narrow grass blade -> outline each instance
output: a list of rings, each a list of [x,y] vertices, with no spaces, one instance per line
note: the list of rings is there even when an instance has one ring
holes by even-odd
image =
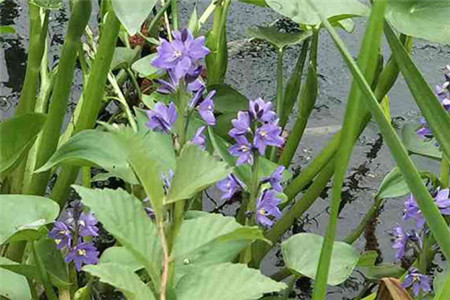
[[[450,260],[450,231],[444,219],[440,213],[422,180],[419,173],[414,165],[391,124],[386,118],[379,103],[376,100],[376,98],[369,85],[365,79],[363,74],[335,30],[327,20],[323,20],[323,22],[340,51],[344,59],[356,80],[364,93],[367,105],[376,121],[383,136],[395,160],[418,204],[434,237],[435,237],[445,257]],[[314,299],[323,299],[323,295],[319,298]]]
[[[330,208],[330,216],[321,252],[319,264],[317,270],[315,285],[313,295],[313,300],[324,299],[325,295],[334,241],[341,198],[342,186],[354,144],[355,139],[358,132],[363,109],[362,102],[363,94],[355,79],[348,98],[342,131],[346,133],[340,137],[340,146],[337,153]],[[386,2],[385,0],[379,0],[374,2],[366,31],[358,59],[360,66],[369,82],[373,81],[378,62],[378,58],[379,50],[383,28],[383,19]],[[325,22],[326,18],[321,20]]]

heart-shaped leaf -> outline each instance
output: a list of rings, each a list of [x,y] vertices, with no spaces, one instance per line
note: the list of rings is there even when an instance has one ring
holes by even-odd
[[[311,36],[311,31],[299,32],[281,32],[274,26],[265,27],[261,26],[257,26],[248,29],[247,32],[250,37],[263,40],[268,42],[278,49],[283,49],[284,47],[297,44],[303,41],[307,38]]]
[[[8,299],[27,300],[32,299],[29,286],[26,278],[23,276],[6,269],[0,267],[0,296],[6,297]],[[11,264],[15,263],[3,257],[0,257],[0,264],[2,265]]]
[[[323,241],[323,237],[315,234],[307,233],[300,233],[295,235],[294,235],[282,243],[282,252],[285,263],[288,268],[298,273],[313,279],[315,278]],[[351,274],[358,261],[359,257],[351,245],[343,242],[334,242],[333,249],[327,283],[330,285],[337,285],[345,281]]]
[[[155,53],[144,57],[134,62],[131,67],[136,72],[142,77],[148,77],[152,75],[157,74],[160,70],[156,68],[151,65],[151,61],[156,57],[156,53]]]

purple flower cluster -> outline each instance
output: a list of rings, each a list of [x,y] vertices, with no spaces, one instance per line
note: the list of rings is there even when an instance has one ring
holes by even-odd
[[[441,85],[437,85],[435,89],[437,97],[445,110],[450,113],[450,65],[447,65],[444,69],[444,78],[445,82]],[[433,138],[433,134],[427,122],[423,117],[420,121],[420,126],[416,133],[420,136],[426,138]]]
[[[392,246],[395,251],[395,258],[400,261],[405,255],[406,252],[410,249],[416,250],[422,248],[422,241],[419,235],[414,231],[406,232],[401,226],[397,225],[392,229],[393,240],[393,244]]]
[[[430,281],[429,277],[423,274],[420,274],[418,270],[415,268],[411,268],[408,272],[404,279],[402,286],[405,288],[411,288],[413,293],[416,297],[419,295],[420,291],[427,293],[431,291]]]
[[[183,115],[191,116],[190,112],[195,109],[203,120],[207,126],[214,126],[216,121],[214,114],[214,108],[213,97],[216,91],[211,91],[204,97],[205,86],[201,79],[202,67],[198,62],[211,52],[205,46],[205,37],[194,38],[187,29],[184,29],[173,33],[173,41],[170,42],[164,39],[160,39],[160,46],[157,47],[157,57],[150,63],[154,66],[161,69],[167,73],[168,80],[156,79],[155,81],[160,84],[158,91],[163,94],[174,94],[178,89],[184,93],[193,94],[188,106],[189,111],[187,114],[178,107],[178,113],[174,104],[165,105],[161,103],[157,103],[153,109],[146,112],[150,121],[146,124],[149,129],[162,132],[167,134],[170,133],[173,125],[176,121],[178,114]],[[204,150],[205,145],[205,137],[203,133],[205,126],[200,126],[191,138],[191,143],[198,145]]]
[[[267,146],[282,147],[284,142],[284,140],[281,134],[283,130],[278,125],[278,120],[276,115],[272,108],[272,103],[266,102],[260,98],[249,102],[249,111],[239,111],[236,119],[232,120],[233,128],[229,131],[229,135],[237,142],[229,148],[229,153],[234,156],[238,157],[237,162],[237,166],[246,163],[253,164],[253,156],[258,151],[260,155],[264,155]]]
[[[58,249],[62,250],[66,253],[64,259],[66,263],[73,262],[77,270],[81,269],[82,265],[91,264],[96,264],[98,261],[98,257],[99,253],[92,242],[84,242],[82,237],[89,237],[98,236],[99,230],[97,226],[97,221],[91,213],[83,212],[83,205],[78,201],[74,201],[71,206],[65,209],[57,220],[49,233],[49,237],[55,240]]]
[[[425,223],[425,219],[415,199],[411,193],[405,202],[405,206],[403,220],[406,221],[411,219],[415,221],[417,228],[422,228]],[[435,204],[443,215],[450,215],[450,189],[442,189],[435,192],[434,199]]]

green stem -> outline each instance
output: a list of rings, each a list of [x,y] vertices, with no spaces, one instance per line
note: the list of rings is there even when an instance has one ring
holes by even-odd
[[[126,70],[131,79],[131,81],[135,89],[138,96],[139,101],[143,100],[142,99],[142,92],[139,85],[137,81],[137,79],[133,71],[129,68],[126,69]]]
[[[449,187],[449,181],[450,165],[449,161],[445,154],[443,154],[441,162],[441,166],[440,177],[441,187],[444,189]]]
[[[62,125],[64,120],[68,99],[70,95],[77,55],[79,41],[90,18],[91,6],[91,1],[77,0],[73,2],[71,16],[69,20],[67,32],[62,49],[55,85],[50,103],[48,116],[42,132],[36,158],[36,167],[38,168],[45,164],[57,148]],[[50,170],[44,172],[34,173],[31,179],[30,186],[25,192],[26,194],[41,195],[45,193],[50,175]]]
[[[212,0],[211,2],[200,17],[198,21],[200,26],[200,27],[207,21],[210,16],[214,11],[217,4],[217,2],[216,0]]]
[[[35,97],[39,82],[39,74],[41,62],[44,53],[46,37],[47,37],[48,23],[48,11],[46,11],[44,17],[41,16],[41,9],[36,5],[29,1],[29,15],[30,23],[29,28],[30,28],[27,64],[23,86],[16,110],[15,114],[17,116],[34,111],[36,98]]]
[[[101,106],[104,93],[104,90],[118,35],[120,27],[120,23],[112,9],[108,13],[103,28],[102,34],[100,38],[99,45],[90,73],[89,79],[83,94],[83,100],[79,116],[74,127],[73,135],[83,130],[91,128],[94,126]],[[76,179],[78,172],[78,167],[70,166],[63,166],[53,189],[49,197],[56,201],[61,205],[63,205],[68,194],[70,186]]]
[[[250,190],[250,195],[248,203],[246,207],[246,210],[250,212],[254,212],[255,211],[256,203],[256,199],[258,195],[259,189],[259,155],[254,155],[254,160],[252,168],[252,178]],[[254,222],[251,222],[252,218],[251,216],[247,221],[248,224],[252,224]]]
[[[171,3],[169,0],[168,2],[164,4],[161,8],[152,19],[147,29],[148,32],[152,32],[156,27],[159,23],[160,19],[164,16],[164,14],[171,5]]]
[[[377,215],[380,207],[383,202],[384,199],[376,196],[373,203],[364,217],[359,224],[343,241],[349,244],[353,244],[364,231],[367,226]]]
[[[354,78],[348,100],[342,130],[346,134],[341,136],[339,147],[336,158],[336,163],[331,194],[330,214],[328,223],[325,234],[315,280],[312,300],[320,300],[325,298],[328,276],[335,237],[343,184],[352,152],[355,140],[357,136],[360,122],[363,105],[363,91]],[[385,0],[374,1],[358,59],[359,64],[365,77],[370,84],[374,80],[377,65],[377,61],[383,28],[383,19],[386,2]]]
[[[40,256],[37,253],[34,240],[33,242],[32,240],[31,245],[32,251],[35,262],[38,268],[41,280],[45,290],[46,296],[47,296],[49,300],[58,300],[58,298],[51,284],[49,279],[48,274],[42,261]]]
[[[283,113],[283,62],[284,50],[285,49],[281,48],[277,50],[277,85],[276,90],[277,88],[276,103],[276,111],[278,115],[282,115]]]
[[[126,114],[130,125],[136,133],[137,131],[137,124],[132,113],[130,108],[117,82],[115,76],[111,73],[113,72],[109,72],[108,76],[108,80],[112,86],[114,91],[118,97],[117,100],[121,103]]]
[[[174,30],[177,31],[178,29],[178,5],[177,0],[170,0],[171,5],[171,9],[172,25]]]
[[[279,114],[280,120],[278,125],[284,128],[292,111],[294,105],[297,98],[302,85],[302,77],[303,71],[307,56],[310,42],[310,37],[304,41],[304,42],[299,56],[295,66],[291,73],[289,78],[284,88],[283,99],[283,105],[282,114]]]

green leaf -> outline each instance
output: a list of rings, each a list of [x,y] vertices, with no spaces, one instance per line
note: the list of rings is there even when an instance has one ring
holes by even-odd
[[[115,47],[114,55],[111,64],[111,70],[116,70],[114,69],[122,68],[126,69],[131,67],[131,66],[135,61],[136,60],[139,49],[139,48],[132,49],[127,47],[117,47],[116,49]]]
[[[154,6],[155,6],[156,0],[135,0],[131,3],[127,0],[112,0],[112,5],[115,13],[117,17],[130,35],[136,34],[136,32],[140,31],[142,25],[150,14]]]
[[[83,270],[100,279],[100,281],[111,285],[115,287],[125,295],[127,299],[134,300],[152,300],[156,298],[151,291],[140,279],[138,275],[134,273],[133,269],[122,265],[109,263],[93,265],[87,265],[83,267]]]
[[[398,278],[402,276],[405,272],[407,270],[405,270],[401,267],[395,264],[387,263],[382,263],[384,264],[375,265],[368,267],[361,267],[360,270],[367,279],[372,280],[380,280],[381,278],[390,277]]]
[[[108,171],[111,176],[115,176],[124,180],[132,184],[138,184],[137,179],[127,162],[127,149],[120,144],[113,133],[96,130],[84,130],[71,138],[58,149],[44,166],[37,170],[37,172],[45,171],[61,163],[78,166],[94,165],[99,166]]]
[[[378,197],[383,199],[388,198],[393,198],[403,196],[409,193],[410,191],[406,182],[401,172],[398,167],[395,167],[385,176],[380,185],[377,196]]]
[[[435,296],[434,300],[445,300],[450,292],[450,271],[448,267],[448,262],[447,264],[443,271],[437,274],[434,279],[433,282],[433,288],[435,292]]]
[[[60,9],[62,5],[62,0],[31,0],[30,2],[42,8],[47,9]]]
[[[248,99],[243,95],[230,86],[225,84],[218,84],[214,85],[208,86],[208,91],[216,90],[214,97],[214,109],[216,112],[225,113],[232,112],[236,113],[241,110],[247,110],[249,103]]]
[[[59,212],[59,205],[54,201],[44,197],[27,195],[0,195],[0,245],[9,239],[15,233],[25,230],[37,230],[44,225],[54,221]]]
[[[195,38],[198,35],[201,25],[198,18],[197,9],[195,5],[194,8],[190,17],[189,18],[187,28],[192,34]]]
[[[322,245],[324,238],[318,235],[309,233],[300,233],[295,235],[294,235],[282,243],[281,249],[282,247],[283,258],[287,267],[296,272],[310,278],[315,279]],[[349,244],[342,242],[334,242],[333,247],[330,266],[327,283],[330,285],[337,285],[345,281],[351,274],[359,259],[359,257],[353,248]]]
[[[0,134],[2,142],[0,144],[0,173],[4,173],[11,170],[17,162],[33,143],[38,134],[41,130],[45,122],[46,118],[45,114],[33,113],[28,114],[6,120],[0,123]]]
[[[253,5],[262,7],[266,7],[267,5],[265,1],[266,0],[239,0],[240,2]]]
[[[34,265],[24,264],[20,264],[14,261],[8,259],[4,257],[0,257],[0,271],[2,268],[23,276],[27,277],[29,279],[33,279],[39,281],[41,280],[40,275],[38,268]]]
[[[54,240],[47,238],[45,238],[35,242],[36,251],[38,255],[41,259],[44,265],[47,272],[49,273],[51,282],[56,286],[61,287],[67,287],[71,285],[66,264],[62,255],[61,251],[57,249]]]
[[[357,264],[358,267],[371,266],[375,265],[376,260],[378,256],[378,252],[376,251],[371,250],[365,252],[360,256],[358,261]]]
[[[413,96],[423,115],[429,124],[431,129],[443,152],[450,158],[450,129],[450,115],[445,111],[437,97],[429,86],[401,43],[398,39],[390,26],[386,24],[385,29],[385,33],[394,57],[407,84]]]
[[[32,299],[29,286],[27,281],[25,277],[21,275],[15,273],[0,266],[0,296],[6,297],[7,299],[14,300],[30,300]],[[3,257],[0,257],[0,264],[5,265],[14,264],[13,262]]]
[[[442,157],[442,153],[436,144],[437,144],[436,140],[434,139],[427,140],[418,136],[416,132],[417,124],[413,123],[408,123],[404,125],[401,134],[402,140],[407,150],[414,154],[420,155],[439,160],[440,161]]]
[[[450,1],[434,1],[412,0],[404,0],[402,1],[388,1],[388,4],[386,12],[386,17],[395,29],[406,35],[425,39],[434,42],[445,44],[450,44],[450,28],[442,25],[448,23],[450,12]]]
[[[262,275],[259,270],[248,268],[246,265],[226,263],[203,268],[196,269],[181,278],[176,287],[177,300],[208,300],[212,299],[219,300],[245,299],[247,300],[258,299],[266,293],[278,292],[288,287],[283,283],[274,281]]]
[[[0,34],[14,34],[16,32],[14,28],[15,27],[9,26],[0,26]]]
[[[132,64],[131,68],[136,72],[142,77],[151,77],[159,72],[159,70],[151,65],[151,61],[158,55],[155,53],[148,55],[136,61]]]
[[[81,197],[82,202],[94,212],[97,218],[102,224],[105,229],[110,233],[125,247],[133,254],[140,263],[144,264],[152,279],[159,278],[162,259],[162,251],[156,227],[145,213],[142,203],[132,195],[121,189],[114,190],[108,189],[89,189],[79,186],[72,186]]]
[[[126,266],[136,271],[145,267],[139,260],[137,260],[133,253],[126,248],[122,247],[115,246],[106,249],[102,254],[99,260],[100,264],[108,263],[112,263]]]
[[[226,163],[217,160],[199,147],[189,143],[184,146],[177,161],[175,171],[165,203],[171,203],[176,201],[190,198],[200,191],[220,180],[227,176],[231,172]]]
[[[316,25],[321,23],[321,19],[313,8],[308,2],[307,0],[266,0],[267,5],[279,13],[291,19],[297,23],[309,25]],[[337,0],[329,1],[325,4],[317,0],[312,0],[317,3],[318,8],[325,18],[331,18],[335,21],[355,16],[367,16],[369,12],[369,8],[356,0]]]
[[[294,45],[299,43],[310,37],[312,33],[311,31],[297,32],[291,32],[289,33],[285,32],[281,32],[274,26],[265,27],[261,26],[257,26],[248,29],[247,32],[249,36],[256,39],[260,39],[268,42],[278,49],[283,49],[284,47]]]

